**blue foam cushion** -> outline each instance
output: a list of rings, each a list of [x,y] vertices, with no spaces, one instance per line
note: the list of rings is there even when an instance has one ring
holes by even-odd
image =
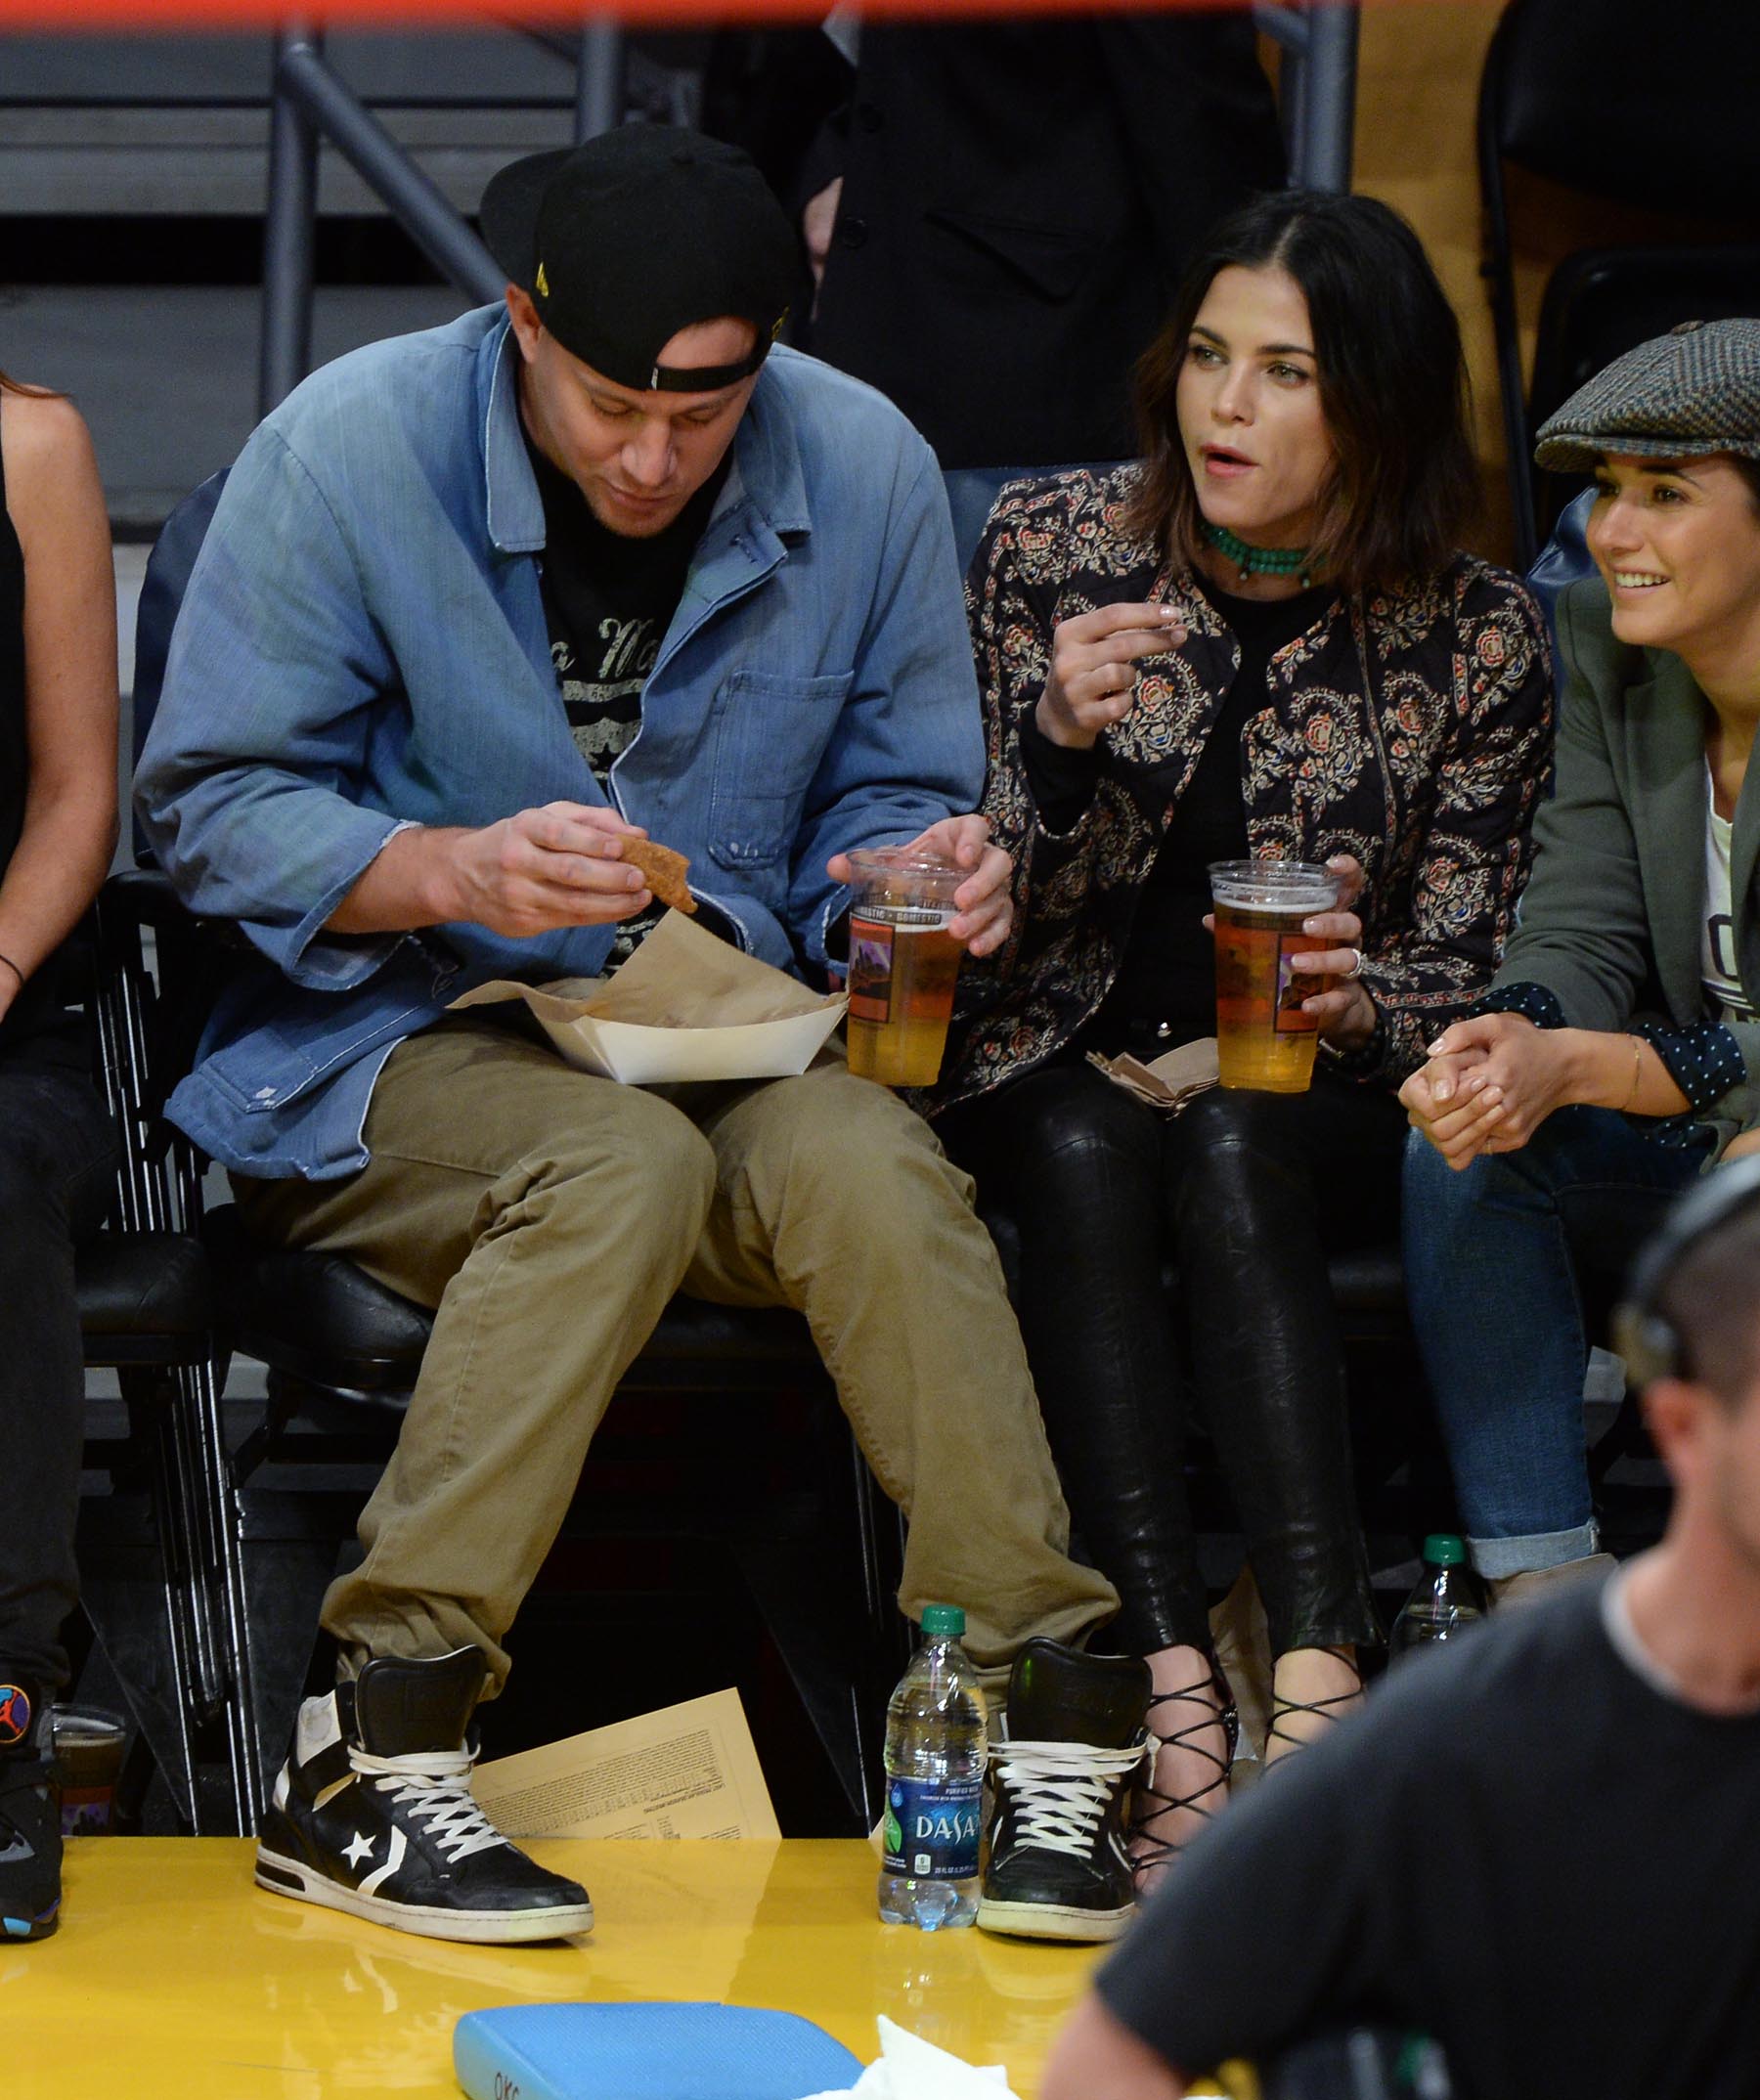
[[[455,2070],[471,2100],[806,2100],[806,2096],[849,2088],[864,2068],[858,2059],[809,2020],[787,2012],[709,2003],[569,2003],[494,2008],[462,2016],[455,2032]]]

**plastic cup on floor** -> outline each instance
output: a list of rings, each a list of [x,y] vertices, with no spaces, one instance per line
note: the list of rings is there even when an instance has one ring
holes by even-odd
[[[52,1720],[56,1760],[63,1775],[62,1823],[64,1837],[110,1834],[113,1827],[116,1787],[121,1773],[127,1738],[127,1725],[118,1715],[94,1707],[58,1705],[53,1709]]]

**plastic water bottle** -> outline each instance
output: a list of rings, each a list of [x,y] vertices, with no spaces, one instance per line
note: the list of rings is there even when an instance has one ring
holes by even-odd
[[[1456,1535],[1438,1534],[1426,1537],[1423,1548],[1424,1573],[1393,1624],[1389,1645],[1390,1659],[1396,1659],[1418,1648],[1448,1641],[1484,1616],[1488,1603],[1480,1581],[1468,1564],[1464,1541]]]
[[[986,1755],[986,1722],[973,1667],[960,1641],[966,1625],[962,1608],[930,1604],[922,1613],[922,1640],[889,1703],[885,1750],[886,1809],[883,1829],[885,1856],[877,1891],[880,1919],[933,1930],[973,1923],[979,1901],[979,1832]]]

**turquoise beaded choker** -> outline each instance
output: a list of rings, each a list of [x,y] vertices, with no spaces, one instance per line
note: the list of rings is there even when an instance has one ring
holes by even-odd
[[[1238,569],[1243,582],[1251,575],[1296,576],[1303,589],[1309,586],[1307,567],[1309,553],[1307,548],[1270,549],[1255,547],[1224,526],[1207,520],[1202,523],[1205,540]]]

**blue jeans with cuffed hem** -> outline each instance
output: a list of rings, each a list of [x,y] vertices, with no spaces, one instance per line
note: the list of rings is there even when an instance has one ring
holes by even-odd
[[[1562,1564],[1597,1550],[1584,1437],[1583,1390],[1589,1348],[1582,1289],[1591,1276],[1617,1283],[1676,1194],[1695,1180],[1714,1136],[1681,1147],[1658,1142],[1643,1123],[1608,1110],[1576,1106],[1557,1110],[1520,1151],[1480,1157],[1458,1173],[1416,1132],[1408,1142],[1403,1182],[1404,1260],[1412,1317],[1438,1412],[1472,1561],[1481,1575],[1495,1578]]]

